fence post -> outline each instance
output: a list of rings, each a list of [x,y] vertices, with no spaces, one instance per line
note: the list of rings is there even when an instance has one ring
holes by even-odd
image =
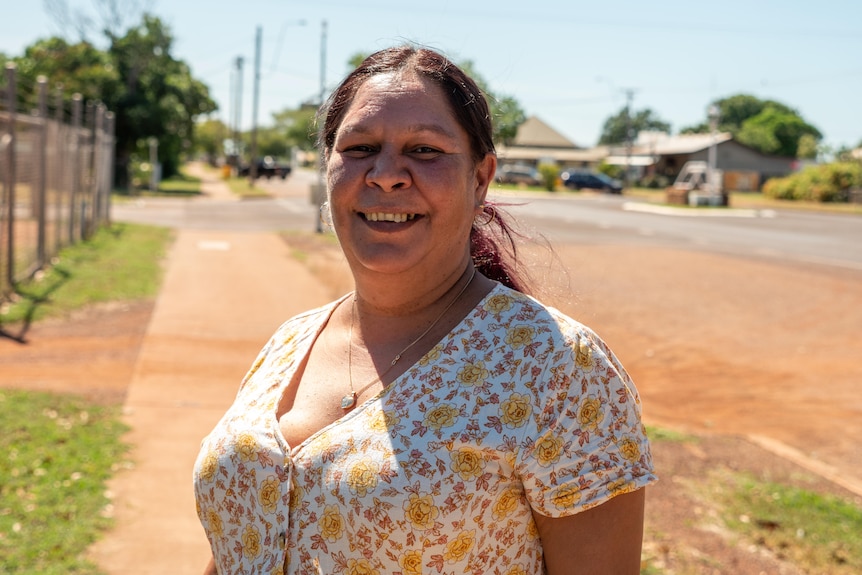
[[[15,280],[14,267],[15,258],[14,245],[15,210],[15,184],[16,180],[15,167],[15,159],[16,132],[15,128],[17,99],[16,86],[16,70],[15,63],[6,63],[7,97],[6,104],[9,116],[6,141],[7,163],[6,177],[7,221],[7,235],[6,239],[7,249],[7,265],[5,270],[8,287],[14,286]]]
[[[70,211],[69,218],[69,244],[76,242],[76,230],[80,228],[76,226],[77,217],[77,205],[80,187],[81,173],[80,134],[82,121],[83,99],[81,94],[77,93],[73,95],[72,108],[71,180],[70,199],[69,207]]]
[[[106,152],[106,156],[108,159],[108,164],[106,172],[107,176],[107,186],[108,192],[105,213],[105,221],[109,226],[111,223],[111,208],[112,194],[115,174],[114,170],[115,154],[115,117],[114,113],[109,111],[105,114],[106,122],[105,130],[107,139]]]
[[[63,211],[63,192],[66,188],[64,181],[68,156],[66,148],[64,145],[65,130],[63,122],[64,105],[62,88],[62,84],[56,84],[54,118],[56,125],[55,155],[56,161],[52,173],[52,178],[56,192],[56,208],[57,220],[54,227],[55,243],[53,250],[54,255],[58,254],[63,245],[62,233]]]
[[[38,138],[38,145],[39,149],[37,173],[38,182],[34,195],[37,223],[37,269],[44,267],[46,260],[46,211],[47,142],[48,119],[47,114],[47,78],[40,75],[37,79],[38,91],[38,112],[40,123]]]

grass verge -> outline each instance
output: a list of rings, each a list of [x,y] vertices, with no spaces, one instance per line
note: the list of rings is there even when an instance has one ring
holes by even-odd
[[[162,276],[161,260],[173,235],[169,228],[122,223],[117,223],[99,230],[88,240],[63,249],[50,267],[36,275],[33,280],[16,286],[16,296],[0,308],[0,325],[22,322],[28,323],[45,317],[63,315],[90,304],[146,298],[156,295]]]
[[[819,494],[793,486],[758,480],[747,474],[737,473],[723,473],[714,478],[713,491],[720,506],[723,520],[728,527],[748,540],[810,573],[829,575],[848,575],[862,573],[862,540],[859,536],[862,531],[862,509],[835,496]]]
[[[3,390],[0,394],[0,448],[0,523],[0,553],[3,573],[52,575],[57,574],[94,574],[100,572],[85,556],[86,550],[111,523],[111,505],[106,493],[106,481],[115,469],[124,464],[126,448],[120,439],[126,428],[120,421],[119,407],[94,406],[77,397],[30,392]]]
[[[251,184],[248,178],[231,177],[226,180],[225,181],[232,192],[241,198],[245,199],[266,198],[271,197],[266,191]]]

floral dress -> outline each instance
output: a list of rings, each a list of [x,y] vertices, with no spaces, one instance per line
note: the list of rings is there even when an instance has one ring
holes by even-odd
[[[283,324],[264,348],[241,385],[234,404],[204,441],[193,472],[198,514],[209,539],[219,573],[384,575],[445,574],[539,574],[544,572],[542,550],[532,512],[554,517],[569,516],[655,481],[636,388],[607,346],[588,328],[523,294],[498,285],[446,336],[417,363],[376,396],[297,446],[286,445],[276,418],[278,402],[336,303],[298,316]]]

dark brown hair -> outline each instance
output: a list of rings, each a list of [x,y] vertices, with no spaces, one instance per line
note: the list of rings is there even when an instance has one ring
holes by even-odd
[[[448,58],[433,50],[406,45],[381,50],[369,56],[340,83],[319,112],[318,148],[322,153],[324,163],[329,157],[333,148],[337,132],[354,97],[365,81],[376,75],[399,72],[408,72],[431,81],[440,87],[446,95],[455,119],[468,135],[473,160],[477,163],[490,154],[495,154],[490,110],[486,99],[475,82]],[[496,207],[488,202],[471,230],[471,254],[474,264],[481,273],[514,289],[527,293],[525,274],[519,271],[515,242],[515,232]]]

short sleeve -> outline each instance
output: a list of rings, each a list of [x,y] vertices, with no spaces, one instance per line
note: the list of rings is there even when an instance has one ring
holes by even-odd
[[[633,491],[657,480],[654,474],[649,445],[642,419],[640,397],[631,379],[608,347],[591,330],[564,316],[556,318],[557,329],[550,330],[550,351],[540,376],[533,381],[533,416],[521,439],[517,466],[527,497],[534,510],[543,515],[554,517],[568,516],[598,505],[617,495]]]

